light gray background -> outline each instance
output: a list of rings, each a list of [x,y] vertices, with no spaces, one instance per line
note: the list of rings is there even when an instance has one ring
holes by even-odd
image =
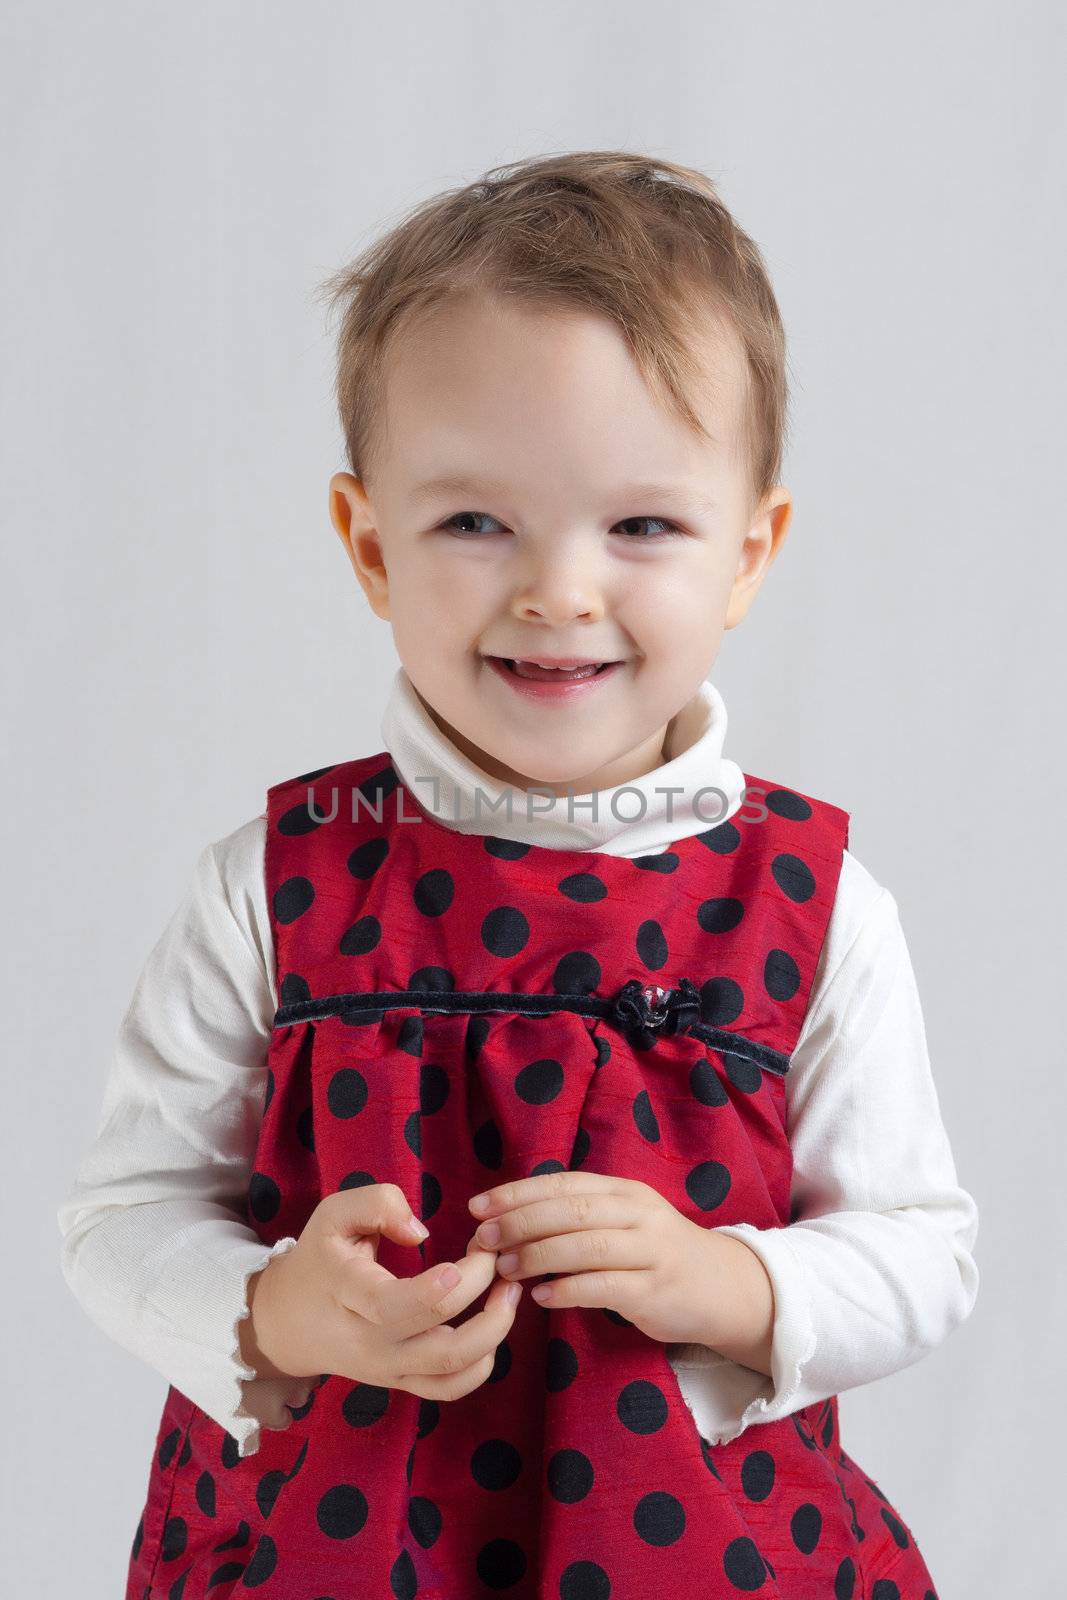
[[[55,1209],[97,1121],[110,1048],[142,962],[182,893],[198,850],[259,811],[269,782],[379,747],[379,708],[396,661],[389,629],[370,614],[327,517],[327,478],[344,463],[332,404],[333,346],[313,285],[418,199],[523,155],[590,146],[641,149],[703,167],[765,251],[790,335],[794,437],[784,477],[797,502],[787,546],[747,621],[726,637],[714,675],[731,713],[727,751],[744,766],[846,806],[856,855],[897,896],[923,997],[935,1076],[962,1179],[980,1202],[980,1297],[970,1322],[920,1365],[841,1399],[845,1446],[897,1504],[928,1555],[941,1600],[989,1600],[1052,1593],[1061,1577],[1063,1124],[1061,750],[1062,596],[1064,21],[1056,4],[420,4],[102,4],[4,8],[0,96],[3,112],[2,406],[7,761],[5,1166],[3,1586],[45,1600],[118,1600],[166,1384],[89,1324],[61,1280]]]

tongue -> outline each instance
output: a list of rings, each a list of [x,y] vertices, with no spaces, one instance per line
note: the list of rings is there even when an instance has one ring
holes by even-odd
[[[515,673],[521,677],[548,681],[584,678],[595,674],[598,669],[596,664],[570,669],[547,668],[531,663],[516,661],[513,666]]]

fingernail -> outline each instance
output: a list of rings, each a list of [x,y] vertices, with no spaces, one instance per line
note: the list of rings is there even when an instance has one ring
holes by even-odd
[[[509,1305],[515,1305],[519,1301],[522,1291],[522,1285],[519,1283],[513,1283],[507,1287],[504,1298]]]
[[[429,1230],[420,1220],[412,1216],[409,1220],[409,1229],[420,1239],[425,1239],[428,1235]]]
[[[469,1203],[472,1210],[479,1213],[485,1211],[488,1207],[490,1202],[488,1193],[483,1193],[472,1197]]]
[[[460,1281],[461,1273],[454,1264],[448,1264],[439,1272],[435,1281],[440,1288],[449,1289]]]

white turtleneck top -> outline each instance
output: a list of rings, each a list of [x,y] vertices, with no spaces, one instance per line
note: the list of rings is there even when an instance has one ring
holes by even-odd
[[[231,1433],[242,1456],[258,1451],[261,1427],[287,1428],[316,1380],[259,1378],[240,1358],[238,1324],[247,1314],[248,1277],[297,1241],[288,1236],[269,1248],[243,1220],[277,997],[264,868],[266,818],[263,812],[200,851],[186,893],[145,962],[114,1046],[98,1127],[58,1211],[64,1278],[89,1317],[109,1336],[151,1366]],[[785,1079],[787,1127],[793,1159],[792,1224],[767,1230],[741,1223],[716,1230],[740,1238],[761,1257],[775,1290],[771,1376],[746,1368],[701,1345],[667,1345],[682,1393],[702,1435],[712,1444],[908,1366],[942,1342],[971,1312],[980,1279],[972,1253],[979,1221],[975,1201],[959,1183],[931,1072],[919,998],[895,900],[847,850],[803,1026]],[[652,854],[726,819],[744,803],[742,770],[722,752],[728,716],[721,695],[709,680],[668,725],[662,766],[626,784],[575,798],[512,789],[510,811],[497,805],[506,788],[474,765],[439,728],[401,666],[383,712],[381,736],[401,778],[421,805],[449,826],[552,847],[633,856]]]

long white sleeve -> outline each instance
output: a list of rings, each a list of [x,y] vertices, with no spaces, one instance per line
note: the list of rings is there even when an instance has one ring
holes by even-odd
[[[771,1376],[741,1366],[700,1345],[672,1346],[693,1414],[710,1443],[729,1442],[753,1422],[769,1422],[846,1389],[870,1382],[910,1365],[937,1346],[971,1313],[980,1279],[972,1253],[978,1226],[977,1206],[960,1185],[933,1081],[919,996],[895,899],[846,851],[838,894],[804,1026],[786,1078],[787,1126],[794,1162],[791,1225],[766,1231],[741,1223],[716,1230],[740,1238],[760,1256],[771,1278],[775,1300]]]
[[[149,955],[120,1028],[108,1076],[99,1128],[58,1211],[64,1278],[87,1314],[110,1337],[154,1368],[235,1436],[241,1456],[258,1450],[260,1425],[284,1429],[309,1396],[315,1380],[258,1377],[240,1358],[237,1323],[246,1316],[248,1277],[297,1241],[290,1236],[266,1247],[243,1219],[243,1201],[265,1093],[266,1053],[275,1008],[267,968],[272,958],[270,927],[256,921],[243,889],[262,868],[262,819],[255,819],[226,839],[228,884],[222,882],[214,844],[201,851],[185,896]]]

